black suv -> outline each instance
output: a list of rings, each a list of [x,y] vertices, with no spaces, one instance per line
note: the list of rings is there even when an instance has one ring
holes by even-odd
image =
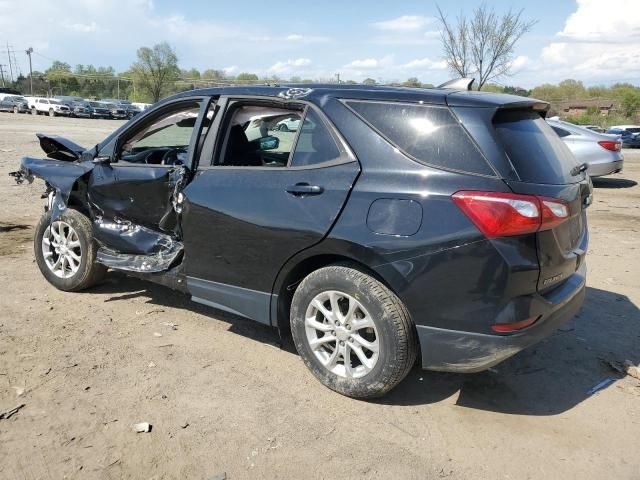
[[[49,201],[35,234],[35,256],[41,272],[52,285],[65,291],[80,291],[98,282],[109,267],[189,293],[194,301],[291,332],[300,357],[323,384],[347,396],[364,398],[382,395],[400,382],[418,359],[424,369],[465,372],[485,370],[550,334],[577,312],[585,296],[586,208],[592,200],[592,186],[583,169],[543,119],[549,105],[529,98],[449,89],[413,89],[361,86],[312,85],[227,87],[185,92],[167,99],[127,123],[95,147],[87,150],[63,138],[38,135],[49,159],[23,158],[17,180],[45,179]],[[277,128],[286,119],[294,130]]]

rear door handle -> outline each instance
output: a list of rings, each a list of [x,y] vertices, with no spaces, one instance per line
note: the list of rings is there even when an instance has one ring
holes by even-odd
[[[291,194],[296,196],[311,195],[318,195],[324,192],[323,187],[315,185],[311,185],[307,183],[297,183],[286,188],[286,191]]]

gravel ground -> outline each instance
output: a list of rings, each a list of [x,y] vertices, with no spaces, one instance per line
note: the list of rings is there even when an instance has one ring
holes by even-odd
[[[105,283],[85,293],[61,293],[46,283],[34,264],[31,241],[34,227],[42,210],[42,182],[17,187],[8,176],[23,155],[41,155],[35,132],[61,134],[83,145],[92,145],[121,124],[115,121],[0,115],[0,413],[24,403],[20,412],[0,421],[0,479],[98,478],[103,479],[208,479],[226,472],[228,478],[440,478],[463,479],[528,478],[639,479],[640,381],[618,375],[606,364],[607,360],[640,362],[640,246],[640,151],[627,151],[624,172],[596,182],[595,201],[588,211],[591,235],[587,301],[578,317],[544,342],[481,374],[461,375],[414,371],[389,396],[374,402],[354,401],[329,391],[312,378],[288,342],[279,349],[277,334],[268,328],[191,303],[185,295],[113,272]],[[617,380],[593,396],[586,392],[608,376]],[[146,421],[153,425],[151,433],[135,433],[131,425]],[[166,322],[178,323],[177,331],[162,325]]]

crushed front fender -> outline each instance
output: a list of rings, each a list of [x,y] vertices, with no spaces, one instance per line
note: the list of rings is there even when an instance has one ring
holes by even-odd
[[[94,166],[93,162],[72,162],[59,160],[45,159],[40,159],[29,157],[24,157],[21,161],[21,167],[19,171],[10,173],[10,175],[15,177],[17,183],[20,184],[26,181],[31,184],[35,177],[40,178],[46,182],[47,186],[55,191],[55,200],[52,207],[52,220],[55,220],[66,207],[72,190],[79,179],[91,172]]]

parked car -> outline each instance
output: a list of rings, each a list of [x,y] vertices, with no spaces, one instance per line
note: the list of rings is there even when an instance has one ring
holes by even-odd
[[[20,96],[6,95],[0,102],[0,111],[6,111],[16,113],[26,113],[30,112],[28,102],[24,97]]]
[[[132,105],[136,108],[141,112],[145,111],[146,110],[152,106],[152,104],[146,103],[136,102],[132,102]]]
[[[32,97],[25,97],[28,101],[31,113],[35,115],[40,114],[47,114],[52,117],[61,115],[64,116],[69,116],[71,111],[68,106],[55,99],[50,98]]]
[[[599,133],[605,133],[606,131],[605,129],[597,125],[582,125],[582,127],[593,131]]]
[[[136,107],[130,102],[126,100],[112,99],[105,99],[102,101],[113,104],[125,110],[127,118],[131,118],[140,113],[140,109]]]
[[[92,115],[93,118],[104,118],[106,119],[111,118],[111,112],[109,108],[105,104],[95,101],[86,101],[93,110]]]
[[[19,182],[37,177],[46,180],[47,206],[34,234],[35,260],[44,277],[58,289],[77,292],[98,283],[109,268],[183,291],[197,302],[291,332],[301,359],[324,385],[344,395],[361,398],[383,395],[400,382],[413,366],[419,351],[422,368],[470,373],[487,369],[547,336],[575,315],[584,300],[588,234],[586,211],[592,200],[592,184],[567,147],[544,120],[547,104],[530,98],[442,88],[428,90],[365,86],[317,85],[306,88],[279,86],[226,87],[189,91],[170,97],[125,124],[89,150],[63,138],[38,135],[48,159],[23,157],[20,171],[12,173]],[[294,145],[291,136],[253,126],[253,131],[267,134],[249,141],[245,130],[255,119],[279,116],[298,119],[303,126]]]
[[[623,168],[624,157],[621,152],[622,143],[616,135],[601,134],[585,128],[566,122],[549,119],[548,123],[570,149],[579,163],[587,165],[587,174],[591,177],[597,177],[620,172]]]
[[[70,116],[74,117],[94,118],[94,110],[91,106],[89,102],[83,100],[79,101],[74,101],[70,106],[71,112]]]
[[[278,122],[275,126],[275,130],[286,131],[297,131],[300,124],[300,117],[290,117],[282,120]]]
[[[620,136],[622,143],[623,147],[636,148],[640,147],[640,126],[630,125],[611,126],[607,131],[608,134],[612,134]]]
[[[55,96],[54,98],[60,102],[60,103],[68,106],[71,107],[74,103],[83,101],[84,100],[80,97],[74,96],[64,96],[60,95],[62,96]]]
[[[97,102],[99,103],[110,112],[110,118],[115,119],[127,119],[128,115],[126,110],[120,106],[112,103],[106,102]]]

